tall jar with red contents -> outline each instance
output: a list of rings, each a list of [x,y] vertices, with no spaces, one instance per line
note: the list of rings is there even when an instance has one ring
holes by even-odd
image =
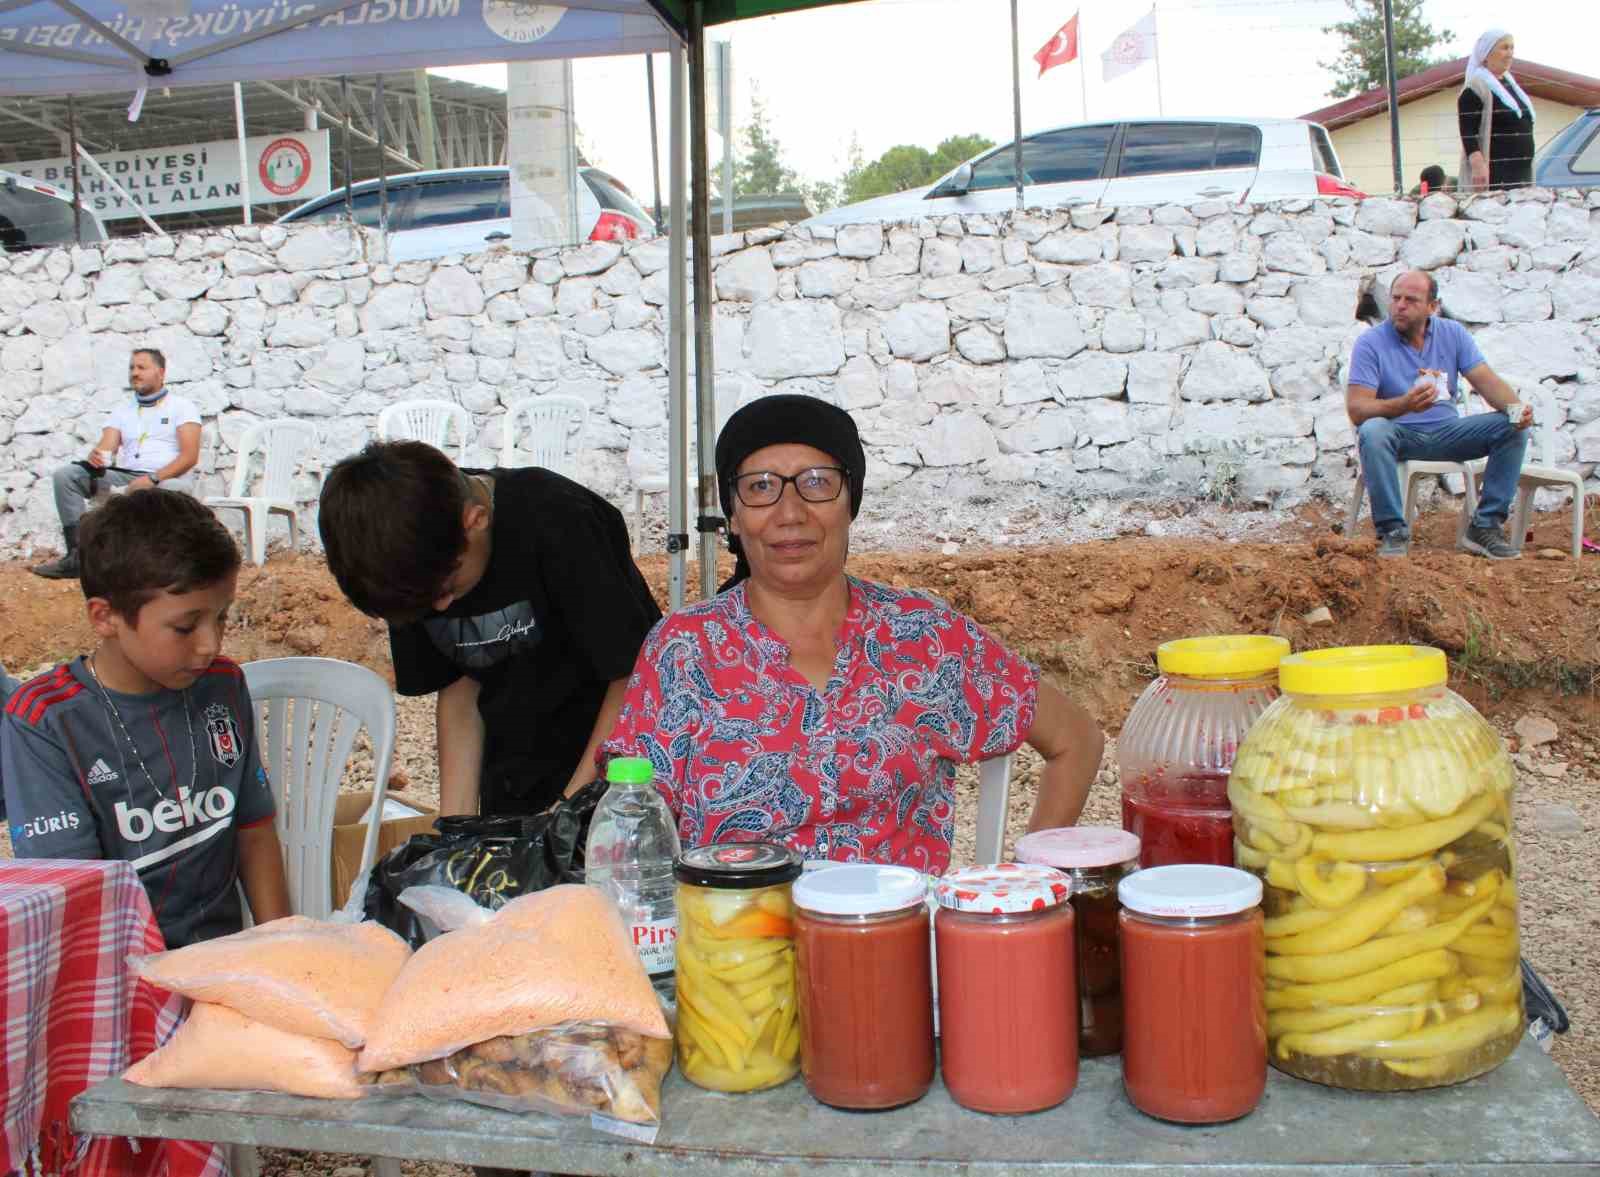
[[[1252,723],[1278,697],[1277,666],[1290,649],[1284,638],[1261,635],[1226,635],[1181,639],[1161,644],[1156,655],[1160,675],[1142,694],[1130,712],[1118,740],[1124,828],[1141,839],[1141,867],[1186,863],[1234,865],[1233,828],[1227,788],[1235,755]]]
[[[1008,863],[951,872],[935,885],[935,929],[943,1079],[952,1098],[966,1108],[987,1113],[1014,1114],[1044,1110],[1065,1100],[1075,1088],[1078,1072],[1074,920],[1068,877],[1046,866]]]

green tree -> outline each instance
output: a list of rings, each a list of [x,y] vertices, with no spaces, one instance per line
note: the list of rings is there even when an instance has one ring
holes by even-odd
[[[1329,92],[1330,96],[1340,98],[1386,86],[1385,29],[1382,0],[1345,0],[1353,18],[1323,28],[1324,33],[1337,33],[1343,40],[1343,49],[1334,61],[1318,63],[1334,73],[1335,83]],[[1425,70],[1447,59],[1435,55],[1435,51],[1455,36],[1450,30],[1436,30],[1423,18],[1423,0],[1393,0],[1397,81]]]
[[[783,162],[780,144],[769,127],[767,108],[758,93],[752,92],[752,112],[750,122],[741,129],[742,149],[737,155],[734,167],[734,196],[763,195],[795,192],[800,188],[796,172]]]
[[[929,184],[968,158],[993,146],[993,142],[979,134],[948,137],[932,151],[913,145],[898,145],[890,148],[874,161],[847,171],[840,181],[843,200],[850,203]]]

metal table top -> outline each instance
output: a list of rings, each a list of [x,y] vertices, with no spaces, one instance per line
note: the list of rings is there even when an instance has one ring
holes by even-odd
[[[252,1093],[144,1089],[110,1079],[76,1099],[72,1123],[78,1132],[171,1137],[583,1174],[791,1174],[797,1177],[926,1177],[930,1174],[1117,1174],[1296,1175],[1410,1170],[1435,1175],[1600,1173],[1600,1123],[1538,1047],[1525,1038],[1511,1059],[1491,1074],[1458,1086],[1414,1093],[1375,1095],[1332,1090],[1270,1071],[1266,1095],[1254,1114],[1223,1126],[1185,1127],[1152,1120],[1133,1109],[1122,1092],[1118,1058],[1084,1059],[1076,1092],[1060,1107],[1031,1116],[1007,1117],[970,1113],[955,1105],[939,1082],[921,1102],[888,1112],[850,1114],[813,1102],[798,1079],[770,1092],[732,1097],[699,1090],[674,1071],[666,1086],[664,1123],[654,1145],[595,1132],[583,1121],[527,1116],[413,1095],[344,1102]]]

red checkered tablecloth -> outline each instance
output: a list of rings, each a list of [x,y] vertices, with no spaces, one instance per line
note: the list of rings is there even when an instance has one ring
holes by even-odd
[[[67,1125],[70,1099],[98,1081],[115,1076],[166,1040],[181,1018],[184,1000],[138,981],[125,961],[130,953],[162,952],[164,945],[143,888],[131,865],[123,861],[0,861],[0,1037],[0,1172],[79,1177],[227,1177],[223,1150],[207,1143],[72,1136]]]

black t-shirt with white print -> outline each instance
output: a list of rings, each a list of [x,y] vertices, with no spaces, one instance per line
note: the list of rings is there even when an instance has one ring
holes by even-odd
[[[221,657],[186,691],[159,690],[146,696],[102,691],[80,657],[22,685],[11,694],[0,727],[0,764],[13,852],[19,858],[122,859],[130,861],[140,876],[169,949],[241,930],[244,912],[238,890],[237,830],[273,818],[276,806],[258,754],[250,697],[239,665]]]
[[[480,683],[479,708],[486,728],[480,784],[480,810],[486,814],[535,813],[560,796],[586,746],[609,682],[629,676],[644,638],[662,614],[632,558],[622,513],[594,492],[550,470],[532,467],[481,471],[494,479],[490,559],[481,582],[446,610],[390,631],[397,690],[401,695],[422,695],[441,690],[466,674]]]

